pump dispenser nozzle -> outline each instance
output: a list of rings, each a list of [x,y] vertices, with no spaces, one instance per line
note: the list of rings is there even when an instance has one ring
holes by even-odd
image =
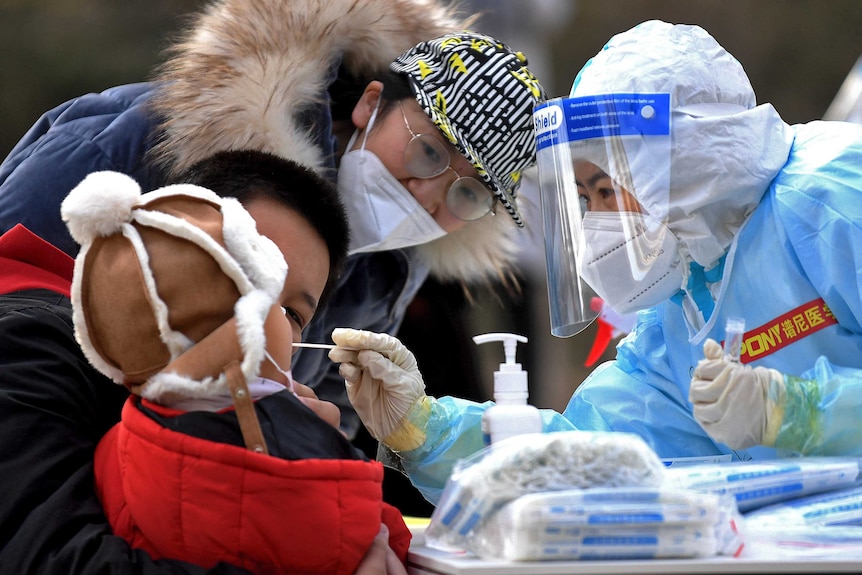
[[[520,363],[515,363],[517,342],[525,343],[529,340],[524,336],[508,333],[489,333],[473,336],[474,343],[481,344],[499,340],[504,343],[505,361],[499,365],[499,370],[494,372],[494,399],[497,405],[488,408],[483,415],[482,422],[483,439],[486,445],[517,434],[538,432],[542,431],[542,420],[539,411],[533,406],[527,404],[528,393],[527,376]]]
[[[500,364],[500,372],[521,372],[521,364],[515,362],[517,342],[525,343],[529,340],[524,336],[508,333],[488,333],[479,335],[473,337],[473,341],[477,344],[482,344],[494,341],[502,341],[504,345],[505,363]]]

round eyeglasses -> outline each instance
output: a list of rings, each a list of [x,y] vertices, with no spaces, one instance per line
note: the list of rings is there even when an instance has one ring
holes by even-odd
[[[405,125],[412,137],[404,148],[404,161],[407,171],[414,177],[422,179],[433,178],[451,169],[457,179],[447,188],[446,205],[450,212],[459,219],[466,221],[476,220],[490,213],[494,214],[495,197],[485,185],[476,178],[460,176],[451,166],[451,158],[448,151],[440,140],[429,134],[415,134],[410,126],[400,100],[399,105]]]

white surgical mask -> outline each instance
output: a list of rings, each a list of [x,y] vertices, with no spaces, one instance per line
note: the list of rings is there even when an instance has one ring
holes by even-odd
[[[280,365],[276,362],[269,352],[265,348],[264,353],[266,358],[275,368],[278,372],[285,376],[288,382],[288,387],[293,394],[296,395],[295,388],[295,381],[292,376],[292,371],[282,369]]]
[[[399,181],[388,171],[376,155],[365,149],[365,140],[372,127],[377,111],[376,107],[364,132],[361,149],[346,152],[342,157],[338,173],[338,189],[346,210],[350,227],[350,239],[349,254],[390,250],[427,243],[444,236],[446,232]],[[347,145],[348,151],[353,145],[356,133]]]
[[[203,411],[216,412],[234,405],[233,398],[227,390],[224,394],[205,397],[182,397],[162,404],[166,407],[183,411]],[[249,380],[247,386],[252,400],[255,401],[290,388],[277,381],[258,376]]]
[[[678,240],[664,224],[653,222],[648,226],[643,215],[629,212],[586,212],[583,221],[584,241],[583,252],[580,258],[580,275],[613,310],[621,314],[627,314],[654,306],[667,300],[680,289],[683,281],[683,272],[678,247]],[[636,245],[646,249],[629,249],[629,244]]]

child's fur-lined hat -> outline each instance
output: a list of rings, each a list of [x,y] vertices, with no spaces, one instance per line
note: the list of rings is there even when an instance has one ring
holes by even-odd
[[[243,355],[241,370],[247,380],[256,376],[265,351],[264,320],[283,289],[288,266],[276,244],[257,232],[254,220],[235,198],[221,198],[208,189],[188,184],[171,185],[145,194],[131,177],[117,172],[90,173],[65,199],[60,210],[73,238],[82,246],[75,263],[72,287],[73,317],[77,339],[89,361],[101,372],[145,398],[160,403],[176,397],[203,398],[229,394],[224,374],[198,380],[163,368],[234,317],[237,327],[227,335],[237,340]],[[201,358],[217,355],[202,353]]]

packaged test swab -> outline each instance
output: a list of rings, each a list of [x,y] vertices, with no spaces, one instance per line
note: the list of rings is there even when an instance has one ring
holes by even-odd
[[[658,486],[663,482],[665,469],[658,457],[640,437],[629,433],[567,431],[554,433],[518,435],[495,443],[459,463],[454,470],[434,511],[425,534],[428,546],[446,549],[467,549],[469,536],[490,516],[503,505],[525,494],[576,488],[626,486]]]
[[[716,537],[709,526],[682,529],[678,526],[665,528],[653,527],[607,530],[585,530],[583,534],[554,541],[531,540],[529,532],[521,530],[509,534],[508,540],[501,541],[498,547],[488,546],[490,553],[478,556],[488,559],[503,559],[513,561],[534,561],[551,560],[556,561],[673,558],[703,557],[716,555]]]
[[[742,524],[748,544],[745,557],[776,557],[812,559],[818,558],[862,560],[862,486],[848,488],[799,498],[761,508],[744,515]]]
[[[856,487],[807,496],[764,507],[751,512],[745,516],[746,523],[750,525],[773,526],[802,525],[862,525],[862,486]]]
[[[616,487],[566,491],[525,495],[504,506],[471,538],[470,549],[482,558],[524,561],[689,557],[703,557],[725,552],[736,553],[742,546],[740,537],[731,518],[739,518],[733,497],[682,490]]]
[[[806,457],[770,460],[698,465],[666,469],[668,481],[681,488],[699,489],[715,493],[728,493],[735,497],[740,511],[745,512],[770,504],[806,495],[849,487],[858,483],[860,472],[859,459],[850,457]]]

